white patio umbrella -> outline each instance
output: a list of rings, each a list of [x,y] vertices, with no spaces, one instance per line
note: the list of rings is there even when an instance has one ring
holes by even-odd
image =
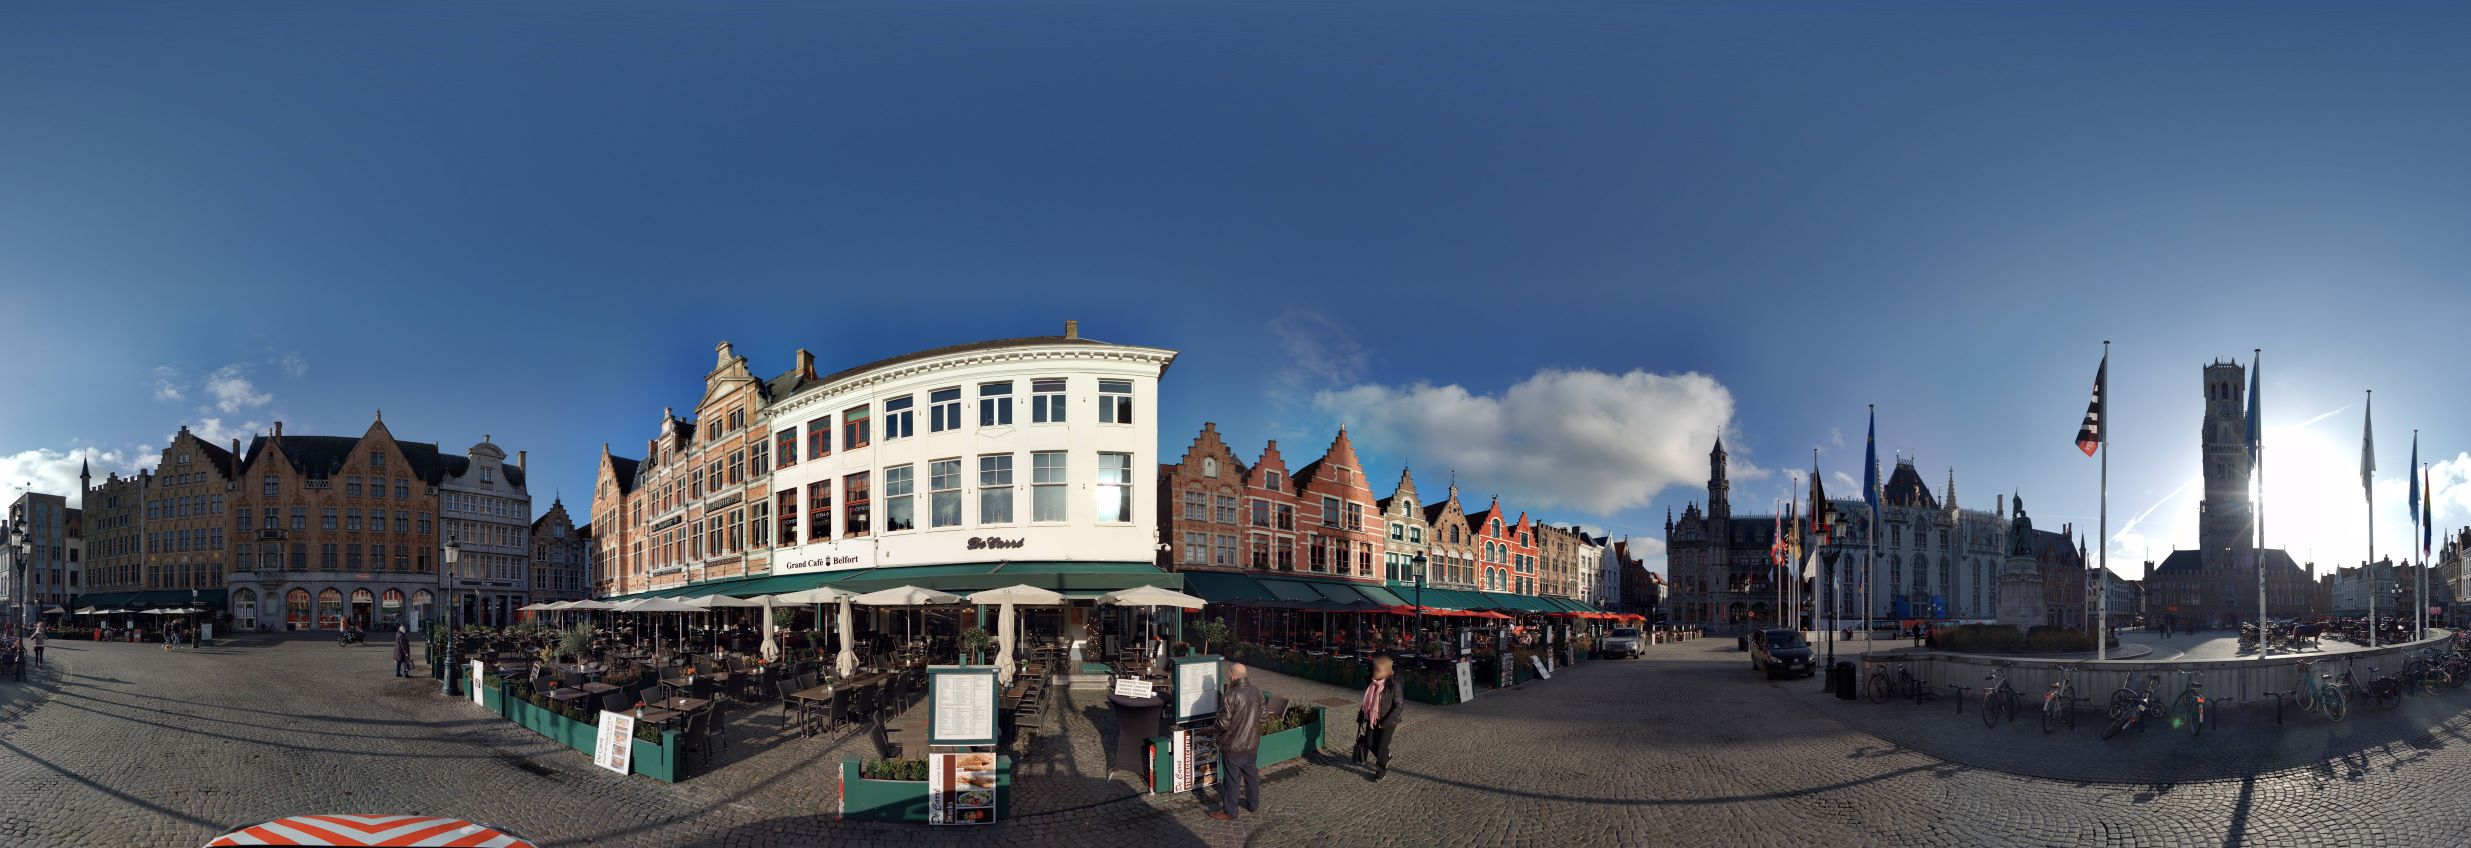
[[[800,591],[769,596],[774,603],[786,606],[800,606],[830,604],[838,605],[836,620],[836,634],[842,644],[835,663],[836,672],[845,677],[855,673],[856,657],[851,636],[852,616],[848,603],[855,596],[847,591],[826,586],[818,586]]]
[[[674,613],[701,612],[702,608],[669,598],[645,598],[612,606],[613,611],[635,613]],[[683,640],[683,619],[678,623],[678,632],[682,643]],[[657,627],[655,633],[657,648]]]
[[[1008,685],[1013,677],[1015,632],[1017,628],[1016,604],[1047,606],[1060,605],[1065,599],[1060,593],[1026,584],[974,592],[969,597],[970,602],[980,604],[995,604],[999,606],[997,641],[998,650],[995,662],[1001,684]]]
[[[851,599],[853,603],[882,607],[918,607],[957,604],[961,598],[955,594],[906,585],[859,595]],[[911,634],[905,632],[905,639]]]
[[[1206,605],[1206,600],[1182,592],[1155,586],[1143,586],[1106,593],[1097,600],[1098,605],[1140,606],[1153,608],[1152,622],[1154,634],[1156,607],[1171,606],[1182,608],[1198,608]]]
[[[767,607],[763,601],[747,600],[725,595],[713,594],[704,596],[680,599],[685,603],[704,609],[707,614],[707,628],[711,626],[710,614],[713,610],[732,608],[754,608]]]

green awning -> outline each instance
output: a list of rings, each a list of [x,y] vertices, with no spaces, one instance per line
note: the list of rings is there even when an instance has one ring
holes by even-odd
[[[1356,587],[1345,584],[1327,581],[1310,581],[1306,583],[1330,602],[1344,605],[1351,604],[1369,607],[1376,605],[1373,601],[1361,593]]]
[[[613,603],[649,597],[677,598],[719,594],[741,597],[790,593],[826,585],[858,594],[906,585],[959,594],[1020,584],[1064,592],[1104,592],[1149,585],[1173,588],[1177,578],[1149,563],[1092,561],[1088,562],[1019,562],[877,567],[761,576],[710,581],[604,599]]]
[[[66,608],[172,608],[188,606],[193,602],[200,607],[224,605],[227,595],[226,588],[193,590],[172,589],[106,593],[77,596]]]
[[[1321,593],[1315,591],[1308,585],[1297,580],[1272,578],[1263,578],[1256,581],[1266,589],[1269,590],[1276,600],[1292,602],[1313,602],[1325,600]]]
[[[1182,572],[1186,591],[1214,604],[1246,605],[1271,600],[1272,594],[1251,577],[1243,574],[1207,571]]]
[[[1411,603],[1403,599],[1398,595],[1380,586],[1360,585],[1353,588],[1378,605],[1387,607],[1392,606],[1406,606]]]

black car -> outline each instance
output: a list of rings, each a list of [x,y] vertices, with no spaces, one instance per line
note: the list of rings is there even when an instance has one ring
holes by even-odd
[[[1749,636],[1752,670],[1765,672],[1771,677],[1797,673],[1803,676],[1815,675],[1815,662],[1812,648],[1799,631],[1791,629],[1768,629],[1753,631]]]

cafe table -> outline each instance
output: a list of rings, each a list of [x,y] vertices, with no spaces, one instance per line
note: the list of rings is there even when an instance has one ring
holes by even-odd
[[[1133,698],[1111,693],[1108,698],[1118,725],[1118,741],[1112,765],[1114,769],[1147,776],[1149,768],[1146,749],[1148,739],[1161,735],[1161,718],[1165,701],[1163,697]]]

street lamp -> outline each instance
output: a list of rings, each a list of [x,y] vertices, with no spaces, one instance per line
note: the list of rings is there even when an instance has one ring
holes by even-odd
[[[8,525],[7,540],[12,563],[11,586],[12,596],[10,630],[11,635],[22,637],[22,628],[24,603],[24,587],[27,581],[24,564],[30,553],[25,523],[22,517],[12,519]],[[19,649],[20,657],[15,666],[14,679],[22,682],[24,678],[25,660],[21,641]]]
[[[451,537],[443,546],[442,573],[448,611],[444,653],[445,665],[442,671],[442,694],[451,697],[459,696],[457,689],[458,668],[455,655],[457,636],[454,625],[455,608],[454,585],[460,545],[456,538]]]
[[[1411,560],[1416,590],[1416,606],[1412,627],[1414,650],[1419,658],[1423,656],[1421,648],[1422,642],[1421,619],[1423,606],[1421,600],[1422,591],[1426,582],[1427,556],[1423,553],[1418,553]]]

